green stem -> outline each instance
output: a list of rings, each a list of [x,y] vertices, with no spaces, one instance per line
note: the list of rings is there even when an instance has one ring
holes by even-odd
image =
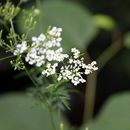
[[[37,84],[33,79],[30,74],[26,67],[25,66],[25,71],[28,76],[36,88],[39,88]]]
[[[14,57],[14,55],[10,55],[12,56],[3,57],[5,58],[0,58],[0,61],[8,59]]]
[[[98,73],[106,64],[111,58],[119,52],[122,47],[121,44],[120,34],[118,33],[114,33],[117,34],[113,36],[116,36],[112,38],[114,38],[112,43],[111,46],[108,47],[99,57],[98,59],[97,57],[97,61],[99,69],[99,70],[95,72],[92,74],[88,75],[87,79],[87,83],[88,83],[86,87],[85,100],[84,115],[83,120],[85,124],[87,122],[88,124],[88,121],[92,120],[94,107],[95,101],[95,99],[96,85]]]
[[[62,80],[58,82],[57,82],[55,86],[55,88],[60,87],[62,84],[67,83],[67,80]]]
[[[13,31],[13,34],[15,45],[17,44],[17,41],[15,32],[13,22],[11,18],[10,20],[10,24]]]
[[[112,57],[116,54],[118,53],[116,52],[119,52],[121,48],[121,44],[120,46],[119,41],[115,41],[112,45],[107,48],[97,59],[97,63],[98,63],[99,70],[101,70]]]
[[[96,85],[97,78],[98,72],[97,71],[93,73],[89,75],[88,75],[87,79],[87,83],[85,97],[85,102],[84,111],[84,115],[83,119],[84,123],[85,123],[91,120],[93,116],[94,107],[95,99]]]

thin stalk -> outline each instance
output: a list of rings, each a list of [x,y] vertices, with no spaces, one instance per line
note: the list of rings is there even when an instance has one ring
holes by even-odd
[[[62,80],[58,82],[57,83],[55,87],[56,88],[61,86],[59,85],[61,85],[67,82],[67,80]]]
[[[0,61],[8,59],[14,57],[14,55],[10,55],[12,56],[8,56],[6,57],[0,58]]]
[[[36,89],[40,88],[39,87],[38,85],[33,79],[26,67],[25,66],[25,71],[29,78],[32,82]],[[44,99],[42,98],[43,96],[40,92],[39,95],[40,100]],[[46,97],[47,96],[43,97],[46,98]],[[48,104],[47,103],[47,105],[48,105]]]
[[[15,32],[13,22],[11,18],[10,20],[10,24],[13,31],[13,34],[15,45],[17,44],[17,41]]]
[[[95,100],[96,86],[98,72],[96,70],[95,72],[89,75],[88,75],[87,79],[87,83],[85,97],[85,102],[84,111],[84,115],[83,119],[84,123],[85,123],[91,120],[93,116],[94,106]]]
[[[25,71],[28,76],[36,88],[39,88],[37,84],[33,79],[28,71],[26,67],[25,66]]]
[[[88,75],[87,80],[86,90],[85,95],[85,102],[84,113],[83,122],[85,123],[87,122],[88,124],[88,121],[92,120],[94,108],[95,101],[95,97],[96,87],[97,77],[99,72],[106,64],[111,58],[119,52],[122,47],[121,44],[120,34],[118,30],[117,32],[114,32],[112,44],[99,56],[100,57],[96,59],[98,60],[96,60],[98,64],[99,70],[95,72],[92,74]]]
[[[119,52],[122,47],[120,43],[120,39],[118,39],[110,46],[97,58],[97,61],[98,65],[100,71],[112,57]]]

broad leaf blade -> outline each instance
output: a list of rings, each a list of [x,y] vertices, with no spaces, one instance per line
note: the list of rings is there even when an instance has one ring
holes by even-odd
[[[103,110],[97,119],[89,125],[88,126],[89,129],[92,130],[129,130],[130,128],[130,93],[123,93],[125,94],[120,94],[112,97],[107,103]]]
[[[0,130],[53,130],[52,124],[51,123],[50,114],[48,110],[49,109],[42,108],[41,105],[33,105],[35,104],[34,99],[30,98],[31,97],[26,96],[23,94],[8,94],[8,95],[0,97]],[[56,129],[59,129],[60,125],[60,123],[64,123],[64,122],[63,118],[60,118],[56,113],[53,113],[57,115],[54,116],[54,120],[56,124]],[[68,127],[66,123],[65,127],[67,127]],[[67,129],[69,128],[65,128]]]
[[[62,27],[63,29],[63,39],[62,44],[63,48],[67,51],[70,51],[70,48],[75,47],[82,49],[86,49],[85,48],[90,42],[94,37],[96,34],[97,30],[92,18],[90,12],[84,8],[80,5],[70,1],[57,1],[53,0],[55,1],[46,1],[42,3],[41,3],[39,8],[41,12],[41,14],[38,20],[38,22],[35,30],[31,32],[31,33],[30,37],[34,35],[38,35],[46,30],[51,24],[51,26],[55,26]],[[23,18],[21,15],[19,18],[19,27],[22,32],[28,31],[22,26],[21,26],[23,22]]]

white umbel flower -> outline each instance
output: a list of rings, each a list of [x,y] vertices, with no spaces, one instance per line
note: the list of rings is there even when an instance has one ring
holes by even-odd
[[[37,67],[41,67],[42,65],[46,65],[46,62],[50,62],[52,64],[51,62],[55,63],[63,61],[66,58],[68,58],[68,55],[63,53],[63,48],[61,47],[61,43],[60,43],[62,39],[60,36],[61,36],[62,29],[60,28],[54,27],[48,31],[46,35],[42,34],[44,33],[41,34],[37,37],[33,36],[32,39],[32,43],[25,59],[26,59],[26,63],[27,61],[30,65],[34,65],[34,63]]]
[[[97,64],[96,61],[91,62],[93,63],[87,65],[83,65],[84,67],[82,68],[85,68],[85,74],[87,75],[93,72],[94,71],[98,70],[98,67],[94,66]]]
[[[74,48],[72,48],[71,51],[73,54],[75,59],[77,59],[79,57],[80,53],[80,51],[78,49]]]
[[[53,27],[49,32],[49,33],[51,36],[60,37],[61,36],[62,28]]]
[[[40,37],[37,37],[33,36],[32,38],[32,42],[39,43],[39,42],[43,42],[46,38],[46,37],[43,33],[38,36]]]
[[[14,49],[14,53],[12,54],[17,55],[24,53],[27,49],[28,47],[27,46],[27,42],[26,41],[22,41],[22,43],[21,44],[17,44],[16,49],[15,51]]]
[[[55,56],[55,54],[54,50],[48,50],[46,53],[46,58],[49,62],[50,61],[54,60]]]
[[[71,57],[69,57],[68,62],[68,63],[65,67],[63,66],[61,67],[60,72],[58,79],[59,81],[63,79],[66,80],[68,79],[69,80],[75,85],[79,85],[77,84],[82,83],[86,82],[86,81],[83,77],[82,75],[85,75],[83,74],[87,75],[98,69],[95,65],[96,65],[96,62],[94,61],[90,64],[87,65],[83,62],[84,58],[79,58],[80,56],[80,51],[78,49],[74,48],[72,48],[71,51],[73,53]]]
[[[45,62],[45,56],[42,54],[41,53],[45,52],[43,51],[39,48],[33,48],[35,47],[31,48],[27,54],[26,59],[25,57],[26,62],[27,62],[31,65],[35,64],[38,68],[39,67],[42,66]]]
[[[54,63],[53,65],[49,63],[47,63],[46,67],[48,68],[44,70],[43,69],[42,74],[47,76],[47,77],[56,73],[56,68],[58,65],[58,63]]]
[[[42,75],[49,76],[55,74],[57,74],[57,79],[58,81],[63,80],[67,80],[71,81],[72,84],[77,85],[81,83],[85,83],[86,81],[83,77],[83,75],[87,75],[98,69],[96,66],[96,61],[94,61],[91,63],[86,65],[84,62],[84,58],[81,57],[81,54],[79,50],[75,48],[72,48],[71,51],[72,55],[70,57],[68,54],[64,54],[63,52],[63,48],[61,47],[61,43],[62,39],[61,36],[62,28],[52,27],[54,28],[49,29],[46,34],[41,33],[38,37],[34,36],[32,38],[32,44],[29,46],[27,46],[27,42],[25,41],[24,41],[16,46],[16,50],[14,50],[14,55],[18,55],[25,52],[26,51],[27,53],[25,59],[25,61],[29,63],[31,65],[36,65],[34,66],[39,67],[44,70],[42,70]],[[58,67],[60,68],[57,69],[57,66]],[[58,69],[58,73],[57,72]]]

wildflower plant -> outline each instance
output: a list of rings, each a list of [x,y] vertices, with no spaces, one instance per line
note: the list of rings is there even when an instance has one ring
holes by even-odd
[[[13,20],[22,9],[18,6],[14,6],[11,2],[8,2],[4,5],[0,5],[0,14],[3,24],[8,23],[10,24],[10,28],[7,29],[8,33],[6,40],[2,40],[2,29],[0,32],[0,46],[7,52],[13,54],[6,58],[12,58],[10,62],[14,69],[15,70],[24,70],[31,80],[35,87],[35,89],[32,89],[31,94],[39,101],[46,104],[47,106],[52,107],[58,109],[64,109],[65,107],[69,108],[68,104],[69,98],[69,91],[68,84],[70,83],[76,86],[81,83],[87,82],[84,76],[90,74],[98,69],[96,65],[96,60],[89,64],[85,64],[84,61],[83,54],[76,48],[71,48],[69,54],[65,53],[62,47],[62,28],[49,26],[46,32],[38,35],[40,36],[34,36],[30,39],[28,38],[28,34],[31,29],[35,27],[36,21],[36,15],[40,14],[39,10],[34,8],[32,9],[34,12],[30,14],[30,13],[24,10],[25,14],[25,21],[24,25],[27,26],[29,31],[25,34],[20,35],[16,33],[13,23]]]

